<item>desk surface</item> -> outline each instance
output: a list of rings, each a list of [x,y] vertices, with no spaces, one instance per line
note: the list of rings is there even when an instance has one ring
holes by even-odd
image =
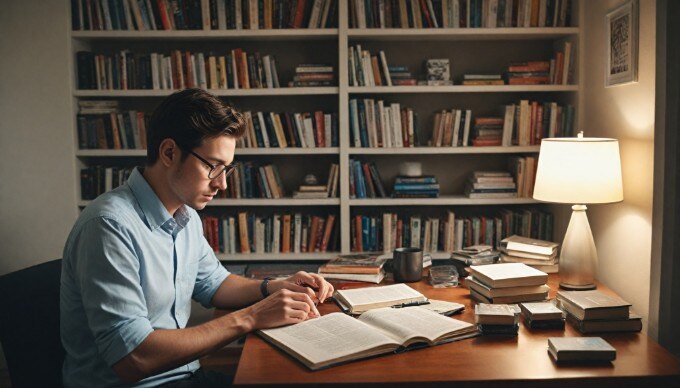
[[[518,386],[575,383],[603,384],[608,383],[617,385],[656,381],[663,382],[680,382],[680,360],[642,333],[598,334],[617,349],[617,359],[609,365],[556,365],[547,352],[547,337],[582,336],[579,332],[567,324],[565,330],[530,330],[521,323],[518,337],[498,336],[485,336],[398,354],[391,354],[341,365],[318,371],[310,371],[302,364],[254,334],[247,336],[234,381],[235,385],[266,384],[311,384],[328,383],[343,384],[400,383],[404,384],[420,382],[440,383],[449,382],[485,383],[489,384],[514,381]],[[474,303],[470,298],[468,288],[434,289],[425,281],[409,284],[429,298],[452,301],[465,304],[465,311],[453,318],[474,323]],[[558,287],[558,277],[552,274],[549,279],[550,295],[552,299]],[[320,306],[320,313],[325,314],[339,310],[332,302]],[[614,294],[604,286],[599,286],[600,291]]]

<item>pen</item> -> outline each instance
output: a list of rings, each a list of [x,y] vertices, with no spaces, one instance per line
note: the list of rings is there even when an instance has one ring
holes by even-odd
[[[428,301],[415,301],[417,302],[404,303],[396,305],[390,306],[393,308],[401,308],[415,306],[425,305],[431,303]]]

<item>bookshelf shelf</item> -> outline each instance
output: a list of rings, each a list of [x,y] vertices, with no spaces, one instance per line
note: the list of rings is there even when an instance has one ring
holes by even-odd
[[[390,86],[368,87],[348,87],[349,94],[401,94],[424,93],[430,94],[437,93],[502,93],[515,92],[513,93],[528,92],[532,93],[539,92],[576,92],[580,89],[578,85],[519,85],[485,86],[459,85],[451,86]]]
[[[162,31],[72,31],[72,38],[83,41],[110,40],[176,41],[191,40],[240,40],[272,41],[313,40],[329,40],[336,39],[338,35],[338,29],[270,29],[266,30],[184,30]]]
[[[308,199],[289,198],[275,199],[263,199],[256,198],[252,199],[213,199],[207,206],[216,207],[250,206],[327,206],[340,205],[340,198]]]
[[[445,154],[502,154],[525,153],[538,153],[541,146],[529,146],[493,147],[469,147],[425,147],[403,148],[352,148],[347,152],[351,155],[422,155]]]
[[[114,150],[92,149],[86,149],[82,150],[76,150],[76,157],[119,157],[123,158],[128,157],[146,157],[146,150],[141,149],[127,150]]]
[[[457,41],[470,40],[474,41],[491,40],[551,40],[578,35],[580,29],[576,27],[553,27],[549,28],[431,28],[417,29],[385,28],[349,29],[347,34],[350,39],[359,39],[369,41],[394,41],[417,40],[436,40]]]
[[[224,261],[231,262],[246,261],[250,262],[255,261],[279,261],[283,262],[292,261],[319,261],[332,259],[337,256],[340,252],[313,252],[311,253],[261,253],[239,254],[230,254],[220,253],[216,254],[219,260]]]
[[[238,148],[236,152],[239,155],[337,155],[339,151],[339,147],[325,147],[323,148]],[[128,157],[146,157],[146,150],[111,150],[89,149],[75,151],[77,157],[119,157],[123,158]]]
[[[362,199],[349,199],[349,206],[430,206],[434,205],[457,206],[494,205],[514,205],[537,204],[542,202],[529,198],[516,198],[494,199],[474,199],[461,196],[441,196],[438,198],[384,198]]]
[[[309,199],[286,198],[282,199],[263,199],[256,198],[252,199],[214,199],[206,205],[210,207],[225,207],[248,206],[335,206],[340,205],[340,198]],[[90,204],[93,201],[85,200],[78,201],[78,207],[84,207]]]
[[[214,95],[228,97],[274,96],[293,96],[316,95],[330,95],[337,94],[339,89],[336,87],[309,87],[289,88],[238,89],[209,89],[208,91]],[[136,97],[165,97],[177,91],[178,90],[76,90],[73,97],[98,97],[113,98]]]

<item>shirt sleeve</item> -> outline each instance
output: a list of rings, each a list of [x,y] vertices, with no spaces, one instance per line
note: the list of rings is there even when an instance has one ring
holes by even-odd
[[[112,366],[142,343],[153,330],[148,317],[148,313],[139,275],[140,263],[135,251],[132,237],[127,229],[112,218],[100,217],[89,221],[83,227],[74,249],[77,258],[75,272],[81,292],[82,301],[89,325],[99,352],[107,363]]]
[[[192,298],[207,308],[213,308],[212,299],[218,289],[222,283],[230,274],[224,266],[220,262],[215,255],[214,252],[203,235],[202,228],[200,224],[196,238],[200,241],[200,258],[198,264],[198,268],[196,280],[192,294]]]

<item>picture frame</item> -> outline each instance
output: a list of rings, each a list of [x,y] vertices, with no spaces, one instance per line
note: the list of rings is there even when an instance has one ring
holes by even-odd
[[[607,50],[606,54],[605,81],[605,87],[622,85],[637,82],[638,78],[638,37],[639,33],[638,16],[638,0],[627,0],[621,5],[608,12],[605,17],[606,44]]]

